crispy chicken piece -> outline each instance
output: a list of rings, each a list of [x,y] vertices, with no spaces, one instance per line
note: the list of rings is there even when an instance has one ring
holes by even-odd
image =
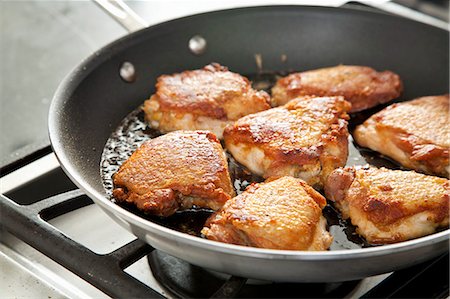
[[[286,103],[290,100],[299,96],[311,95],[320,96],[342,96],[353,105],[350,112],[355,112],[367,109],[399,97],[402,91],[402,83],[398,75],[390,71],[378,72],[369,67],[363,66],[356,66],[338,65],[340,66],[331,67],[291,74],[286,77],[279,79],[272,91],[272,102],[274,106],[282,105]]]
[[[332,237],[326,230],[326,221],[322,214],[322,210],[326,204],[325,198],[301,180],[291,177],[283,177],[276,180],[264,183],[255,183],[247,187],[246,191],[229,201],[217,212],[208,219],[202,233],[209,239],[222,242],[255,247],[290,250],[326,250],[332,242]]]
[[[361,125],[357,127],[354,133],[354,137],[358,144],[379,152],[394,159],[406,167],[425,173],[448,177],[450,172],[449,159],[450,137],[449,112],[449,94],[440,96],[432,96],[419,98],[408,102],[404,102],[391,105],[372,116]]]
[[[301,178],[311,185],[315,185],[320,188],[329,173],[336,168],[345,165],[348,153],[347,112],[350,108],[350,104],[341,97],[303,97],[291,101],[284,106],[275,108],[243,117],[233,125],[226,128],[224,132],[224,138],[226,147],[236,160],[248,168],[252,172],[264,177],[279,177],[287,175]]]
[[[154,128],[158,129],[162,132],[168,132],[176,130],[211,130],[220,140],[225,126],[246,115],[268,109],[270,105],[269,95],[263,91],[254,91],[248,79],[238,74],[230,72],[226,67],[213,63],[199,70],[187,71],[177,74],[161,76],[157,79],[156,92],[149,100],[145,101],[143,109],[146,115],[147,122]]]
[[[420,174],[413,171],[389,170],[384,168],[366,167],[350,167],[337,169],[329,176],[325,188],[325,194],[328,199],[334,201],[344,218],[350,218],[353,225],[357,226],[357,232],[373,244],[393,243],[419,237],[433,233],[438,227],[447,227],[449,223],[449,183],[447,179]]]
[[[113,196],[120,202],[132,203],[145,212],[161,216],[168,216],[180,209],[186,209],[194,206],[209,208],[217,210],[229,199],[235,195],[228,171],[227,160],[220,143],[214,134],[204,131],[176,131],[150,140],[146,142],[132,154],[130,158],[124,163],[113,177],[114,185]]]

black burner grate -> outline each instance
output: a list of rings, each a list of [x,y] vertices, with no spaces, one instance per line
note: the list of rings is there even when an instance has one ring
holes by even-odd
[[[112,297],[157,298],[163,298],[160,294],[126,273],[124,269],[155,249],[140,240],[135,240],[108,254],[103,255],[97,254],[66,236],[51,225],[46,221],[87,205],[92,204],[91,200],[79,190],[73,190],[37,202],[26,206],[16,204],[5,196],[1,194],[0,211],[1,227],[68,269]]]
[[[184,261],[159,251],[153,251],[148,257],[148,262],[156,279],[171,293],[180,298],[338,298],[345,297],[355,288],[359,281],[355,281],[336,283],[277,283],[262,281],[253,281],[246,278],[237,277],[211,271],[190,264]]]
[[[293,298],[333,298],[344,297],[352,291],[358,282],[310,284],[270,283],[253,282],[246,279],[212,272],[192,265],[154,249],[140,240],[135,240],[108,254],[98,254],[68,237],[47,222],[52,219],[93,203],[81,190],[73,190],[73,185],[67,186],[58,181],[44,184],[39,180],[27,184],[30,193],[20,189],[0,196],[0,229],[6,230],[90,283],[112,297],[141,298],[164,298],[158,292],[126,273],[124,269],[147,255],[154,276],[172,295],[182,298]],[[366,298],[446,298],[449,294],[449,260],[448,253],[438,258],[394,273],[362,297]],[[53,189],[35,193],[37,186]],[[61,169],[55,171],[57,178],[62,175]]]
[[[328,298],[337,298],[347,296],[359,282],[305,284],[248,282],[246,278],[233,277],[209,271],[192,265],[154,249],[140,240],[135,240],[108,254],[103,255],[95,253],[64,235],[46,221],[93,203],[90,199],[79,190],[72,190],[25,206],[17,204],[5,196],[1,194],[0,207],[0,218],[2,227],[112,297],[155,298],[163,298],[160,294],[128,274],[123,270],[141,258],[147,255],[154,276],[172,295],[182,298]],[[446,298],[449,294],[449,255],[445,254],[437,259],[396,272],[362,297],[366,298]]]

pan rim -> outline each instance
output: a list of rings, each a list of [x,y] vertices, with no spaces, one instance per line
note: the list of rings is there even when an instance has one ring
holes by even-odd
[[[58,115],[64,104],[83,79],[98,65],[108,59],[108,55],[101,55],[106,51],[118,52],[129,41],[137,42],[136,36],[144,36],[147,31],[155,30],[168,24],[182,21],[186,19],[202,15],[208,15],[230,11],[265,10],[276,8],[283,8],[288,10],[292,7],[306,9],[311,9],[335,11],[349,11],[363,14],[376,15],[388,18],[402,19],[413,23],[447,32],[447,30],[442,29],[397,16],[375,11],[345,7],[304,6],[300,5],[269,5],[265,6],[257,6],[243,7],[207,12],[179,18],[154,25],[124,36],[106,45],[88,57],[70,72],[60,83],[54,95],[49,111],[48,124],[49,135],[52,148],[62,168],[72,181],[92,199],[104,209],[114,213],[114,216],[126,221],[158,236],[177,239],[179,243],[214,251],[246,257],[285,260],[310,260],[319,261],[341,259],[357,259],[372,256],[381,256],[396,252],[408,251],[434,244],[444,242],[450,238],[450,229],[419,238],[398,243],[367,248],[324,251],[302,251],[267,249],[230,244],[203,239],[173,230],[147,220],[124,209],[112,202],[102,194],[98,192],[84,179],[82,174],[71,163],[60,137],[62,133],[58,124]]]

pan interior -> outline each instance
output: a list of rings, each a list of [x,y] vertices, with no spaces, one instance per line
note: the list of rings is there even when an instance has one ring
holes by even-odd
[[[212,214],[212,210],[202,209],[191,209],[177,212],[169,217],[159,217],[144,213],[131,204],[116,202],[112,195],[113,185],[112,177],[119,168],[143,142],[159,136],[160,132],[148,126],[144,119],[144,113],[141,107],[137,108],[124,118],[121,123],[113,132],[106,143],[102,156],[100,170],[103,184],[108,198],[123,208],[148,220],[171,229],[199,237],[203,237],[200,232],[207,218]],[[323,211],[323,215],[327,219],[328,229],[333,236],[333,242],[329,250],[340,250],[373,247],[356,233],[356,228],[348,221],[343,219],[341,215],[334,206],[332,202],[328,202]],[[350,166],[371,164],[380,167],[386,167],[392,169],[403,169],[400,165],[374,151],[358,147],[349,135],[349,154],[346,165]],[[260,182],[264,179],[253,174],[242,165],[235,161],[231,155],[227,153],[229,168],[233,186],[237,194],[242,193],[248,185],[254,182]],[[274,83],[284,72],[248,74],[255,88],[261,88],[269,92]],[[350,131],[369,116],[386,105],[363,112],[353,114],[349,122]]]

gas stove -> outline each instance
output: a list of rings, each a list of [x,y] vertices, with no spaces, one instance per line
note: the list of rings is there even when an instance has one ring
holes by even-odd
[[[137,298],[277,298],[361,298],[402,297],[445,298],[449,296],[449,253],[413,267],[360,280],[340,283],[317,283],[313,284],[276,283],[231,276],[194,266],[154,249],[131,234],[112,220],[70,181],[60,167],[48,144],[45,140],[15,152],[4,162],[1,169],[0,233],[0,293],[2,298],[107,298],[114,297]],[[144,3],[130,2],[131,7],[145,16]],[[417,9],[421,1],[415,1],[409,9]],[[398,6],[393,5],[391,9],[398,11]],[[166,20],[165,16],[153,22]]]
[[[18,169],[0,178],[3,192],[0,203],[1,219],[0,249],[1,283],[2,297],[37,298],[103,298],[114,297],[137,298],[309,298],[358,298],[403,297],[444,298],[448,296],[449,288],[448,253],[433,260],[407,269],[354,281],[338,283],[278,283],[259,281],[217,273],[190,264],[155,249],[138,239],[114,222],[66,177],[51,150],[47,147],[47,154],[36,160],[34,155],[23,158]]]

